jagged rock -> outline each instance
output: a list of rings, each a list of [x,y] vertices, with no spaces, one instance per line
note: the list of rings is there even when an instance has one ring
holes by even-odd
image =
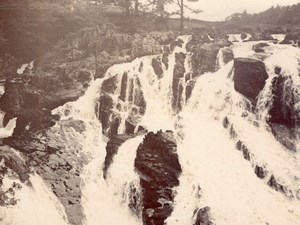
[[[193,53],[191,59],[191,63],[193,71],[193,77],[203,74],[207,72],[214,72],[216,71],[216,67],[217,55],[220,48],[220,46],[216,44],[212,43],[206,43],[198,47],[196,47],[193,51]]]
[[[26,168],[33,167],[36,172],[40,175],[48,186],[49,186],[65,208],[69,222],[73,225],[81,225],[84,216],[81,201],[81,190],[80,185],[81,183],[80,172],[87,161],[86,157],[84,155],[80,155],[82,146],[82,143],[79,143],[77,139],[70,136],[66,139],[66,135],[76,132],[80,134],[85,130],[84,124],[80,121],[70,120],[65,121],[58,121],[59,125],[52,127],[46,131],[34,132],[29,130],[24,132],[21,136],[13,137],[5,139],[4,143],[17,149],[23,153],[24,157],[24,163],[26,164]]]
[[[285,187],[279,183],[278,182],[272,174],[268,182],[268,185],[277,191],[284,193],[286,193]]]
[[[300,32],[298,31],[294,31],[289,33],[288,33],[285,38],[280,44],[292,44],[296,46],[298,45],[299,48],[300,46]]]
[[[234,60],[234,87],[236,91],[242,94],[246,97],[253,102],[255,102],[258,95],[260,91],[264,88],[265,82],[268,77],[265,66],[263,62],[258,60],[247,58],[238,58]]]
[[[172,91],[173,94],[172,103],[173,110],[176,112],[180,111],[182,108],[182,102],[181,104],[182,98],[183,89],[182,80],[183,76],[184,78],[185,71],[184,62],[186,58],[185,54],[181,52],[179,53],[175,53],[175,64],[173,72],[173,76]]]
[[[125,133],[129,134],[133,134],[136,126],[137,126],[145,112],[146,108],[146,103],[140,82],[139,78],[136,76],[130,76],[125,72],[122,74],[113,76],[104,80],[101,89],[100,99],[100,103],[96,107],[96,111],[100,113],[98,113],[98,117],[102,124],[103,133],[108,136],[111,137],[123,131],[118,130],[122,122],[121,114],[127,112],[127,116],[124,121],[125,125],[122,129]],[[119,98],[115,98],[116,95]]]
[[[299,102],[297,91],[293,86],[293,82],[291,76],[284,76],[280,74],[272,79],[272,90],[273,102],[269,112],[270,117],[269,122],[281,124],[286,126],[290,128],[294,128],[300,124],[300,112],[295,105],[298,100]],[[280,73],[280,69],[277,68],[277,72]]]
[[[113,158],[117,153],[119,149],[119,148],[124,142],[133,137],[132,135],[122,134],[118,134],[120,135],[116,135],[110,139],[107,143],[106,148],[106,154],[103,169],[103,174],[104,178],[106,178],[108,169],[112,162]]]
[[[153,58],[152,61],[152,66],[156,75],[157,75],[159,79],[162,78],[163,72],[162,66],[161,62],[159,58]]]
[[[255,173],[257,176],[258,177],[261,179],[264,179],[267,175],[268,173],[267,172],[263,167],[256,165],[255,168]]]
[[[269,123],[272,133],[280,143],[288,149],[292,151],[297,151],[297,133],[299,136],[300,132],[300,126],[294,128],[290,128],[284,125],[275,123]]]
[[[183,39],[182,41],[179,37],[177,40],[173,40],[170,44],[170,50],[173,51],[176,46],[182,48],[183,42],[184,44]]]
[[[24,159],[20,158],[15,152],[17,152],[17,150],[13,149],[8,146],[1,146],[0,149],[0,164],[3,163],[4,163],[5,168],[2,168],[1,170],[1,165],[0,168],[0,186],[1,188],[2,180],[1,178],[5,175],[5,171],[2,170],[6,170],[8,169],[8,168],[15,172],[18,175],[21,182],[24,182],[29,180],[29,174],[30,170],[29,169],[25,163]]]
[[[232,50],[232,49],[224,47],[224,48],[221,49],[223,56],[223,60],[226,65],[227,63],[234,59],[234,54]]]
[[[155,32],[150,32],[149,35],[159,43],[164,45],[168,44],[172,41],[176,39],[176,35],[173,31],[169,31],[163,32],[153,31]]]
[[[73,101],[80,97],[84,92],[86,88],[83,84],[91,78],[82,78],[80,82],[75,80],[71,81],[67,80],[66,81],[50,76],[28,75],[23,74],[22,76],[11,76],[6,80],[5,89],[5,93],[1,96],[0,103],[0,109],[6,113],[6,122],[10,118],[17,117],[17,123],[14,135],[21,134],[29,124],[32,130],[40,130],[54,125],[58,117],[51,114],[51,110],[69,101]]]
[[[208,207],[204,207],[204,208],[199,209],[197,213],[196,220],[194,224],[195,225],[214,225],[214,224],[211,220],[210,210],[212,210]]]
[[[140,177],[140,181],[142,189],[143,198],[142,203],[143,201],[143,223],[147,225],[163,225],[165,220],[172,212],[172,205],[174,198],[173,188],[179,185],[179,181],[178,178],[181,172],[181,167],[178,160],[178,156],[176,152],[176,142],[172,132],[170,131],[164,132],[160,131],[155,134],[153,132],[149,132],[145,137],[142,144],[138,147],[137,154],[135,161],[135,167]]]
[[[146,55],[150,55],[157,54],[161,53],[161,47],[159,43],[156,40],[149,36],[144,37],[138,36],[140,35],[135,35],[135,38],[133,42],[132,43],[131,55],[134,57],[138,57]]]
[[[264,32],[258,32],[252,33],[250,38],[249,41],[255,41],[270,40],[274,40],[274,39],[271,34],[271,33],[267,31],[262,31]]]
[[[253,44],[252,50],[257,53],[265,52],[264,51],[264,47],[266,47],[270,45],[266,43],[259,43],[254,45]]]

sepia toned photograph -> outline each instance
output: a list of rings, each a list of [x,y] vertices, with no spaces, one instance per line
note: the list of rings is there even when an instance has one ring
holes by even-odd
[[[0,0],[0,225],[300,225],[300,0],[48,0]]]

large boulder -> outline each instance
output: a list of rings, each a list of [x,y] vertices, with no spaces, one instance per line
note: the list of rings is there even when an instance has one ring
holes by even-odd
[[[143,201],[142,199],[143,211],[142,209],[143,223],[146,225],[163,225],[165,220],[171,213],[173,209],[172,204],[174,200],[174,193],[173,188],[179,185],[179,181],[178,178],[181,172],[181,167],[178,160],[178,156],[176,152],[177,145],[172,132],[170,131],[164,132],[160,131],[155,134],[153,132],[149,132],[145,137],[142,144],[138,147],[137,154],[135,161],[135,167],[140,177],[140,184],[141,182]]]
[[[289,33],[288,33],[285,38],[280,44],[292,44],[296,46],[299,46],[300,48],[300,31],[294,31]]]
[[[262,61],[254,59],[246,58],[236,58],[234,61],[234,86],[235,90],[243,95],[254,103],[256,102],[256,99],[261,90],[264,88],[266,80],[268,77],[268,75],[266,71],[265,65]]]
[[[253,45],[252,50],[257,53],[265,52],[264,51],[264,47],[270,46],[269,45],[269,44],[263,42]]]
[[[223,56],[223,62],[226,64],[234,59],[234,54],[232,50],[233,49],[227,48],[229,47],[225,47],[221,49]]]
[[[216,64],[217,56],[220,46],[217,45],[213,43],[205,43],[198,48],[194,51],[192,56],[191,61],[194,76],[203,74],[207,72],[215,72],[216,68]]]

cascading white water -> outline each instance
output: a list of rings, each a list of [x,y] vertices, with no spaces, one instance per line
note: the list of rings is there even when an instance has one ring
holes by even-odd
[[[14,198],[18,200],[16,206],[0,207],[0,221],[1,225],[42,225],[40,224],[49,225],[69,225],[66,218],[67,218],[63,207],[51,190],[46,186],[41,177],[36,174],[35,175],[31,175],[29,180],[31,185],[29,186],[22,184],[21,190],[17,190]],[[4,177],[4,183],[2,187],[4,190],[12,186],[13,181],[18,183],[18,180],[10,179],[12,178]]]
[[[233,61],[225,65],[220,51],[217,62],[220,68],[216,73],[207,73],[198,78],[191,97],[187,102],[183,102],[183,109],[179,116],[183,126],[181,130],[176,130],[176,118],[171,103],[173,74],[175,63],[175,53],[182,52],[187,55],[185,46],[190,36],[182,36],[183,48],[176,47],[169,57],[169,68],[164,68],[161,79],[156,76],[151,65],[153,56],[144,56],[129,63],[112,66],[106,74],[112,76],[126,72],[129,80],[139,79],[147,106],[140,123],[150,131],[165,130],[169,129],[183,133],[183,139],[178,140],[178,153],[183,172],[180,178],[180,184],[176,189],[174,211],[166,221],[167,225],[192,225],[195,220],[194,210],[207,206],[211,207],[212,219],[216,224],[244,225],[261,224],[281,225],[286,224],[300,225],[300,201],[286,198],[283,194],[270,189],[264,180],[258,179],[252,170],[255,164],[263,166],[293,192],[300,190],[300,179],[297,173],[300,169],[300,154],[287,152],[264,126],[268,113],[266,101],[270,101],[271,80],[275,66],[282,66],[282,72],[290,75],[299,73],[298,69],[299,49],[286,46],[276,46],[271,43],[267,50],[277,53],[265,61],[269,75],[265,88],[261,93],[258,101],[261,106],[259,110],[261,120],[257,120],[257,116],[249,111],[245,117],[245,98],[234,90],[233,83],[229,76],[233,67]],[[121,145],[109,168],[106,181],[103,177],[103,165],[106,154],[106,139],[102,135],[102,130],[95,107],[98,103],[103,79],[93,81],[84,96],[52,111],[61,115],[61,120],[74,119],[84,121],[85,131],[73,137],[82,147],[82,154],[87,156],[89,162],[84,168],[81,175],[82,204],[85,216],[83,225],[113,225],[126,224],[135,225],[142,224],[141,220],[128,206],[138,203],[140,189],[138,176],[134,170],[134,162],[138,146],[144,137],[138,136],[128,140]],[[9,225],[34,225],[45,224],[42,218],[53,218],[51,224],[66,225],[64,210],[58,201],[46,187],[39,176],[35,175],[30,178],[33,188],[25,187],[21,195],[28,196],[27,200],[22,198],[17,208],[7,209],[4,222]],[[245,143],[253,156],[250,162],[246,161],[236,147],[227,130],[223,128],[222,122],[225,115],[233,125],[239,139]],[[246,57],[253,54],[252,47],[256,42],[238,42],[232,47],[236,57]],[[120,112],[123,123],[119,128],[119,132],[124,132],[124,120],[128,115],[128,100],[129,86],[127,86],[126,97]],[[24,209],[25,205],[32,205],[34,212],[38,214],[34,221],[26,219],[26,215],[32,215],[32,208]],[[185,63],[186,75],[191,71],[188,55]],[[290,64],[282,64],[282,55],[289,58]],[[298,87],[299,78],[294,77],[294,86]],[[40,207],[38,200],[45,202],[45,208]],[[185,89],[185,76],[181,82]],[[49,211],[49,215],[44,212],[46,207]],[[257,122],[259,126],[254,126],[252,122]],[[121,88],[120,81],[117,93]],[[114,100],[119,101],[116,94]],[[139,69],[142,62],[143,68]],[[3,218],[1,209],[0,214]]]
[[[13,132],[15,127],[16,127],[16,118],[11,119],[7,124],[5,127],[2,126],[4,117],[5,114],[1,112],[0,113],[0,138],[4,138],[9,137],[11,136]]]
[[[241,95],[235,92],[232,81],[226,77],[231,70],[232,62],[213,74],[206,74],[199,77],[188,105],[182,111],[185,138],[178,147],[179,158],[183,171],[175,200],[175,209],[167,221],[168,225],[181,224],[193,224],[193,210],[206,206],[212,207],[212,220],[217,224],[300,224],[300,203],[296,200],[289,200],[283,195],[270,189],[264,181],[258,179],[253,171],[252,164],[264,165],[272,173],[279,178],[282,183],[288,186],[296,192],[300,187],[298,171],[299,171],[299,154],[288,153],[263,126],[264,121],[260,122],[262,126],[256,127],[252,123],[256,116],[250,114],[246,119],[242,116],[245,111],[242,103],[245,101]],[[230,140],[228,132],[222,126],[222,120],[226,115],[233,124],[236,132],[254,156],[250,163],[243,159],[242,154],[236,150],[235,143]],[[252,48],[248,42],[245,47],[239,42],[234,48],[239,54],[245,56],[249,55]],[[288,68],[295,68],[295,65],[289,65]],[[246,49],[250,50],[244,53]]]

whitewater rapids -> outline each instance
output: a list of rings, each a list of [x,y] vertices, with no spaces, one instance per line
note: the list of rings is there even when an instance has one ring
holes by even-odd
[[[174,211],[166,221],[167,225],[193,225],[195,221],[195,210],[207,206],[211,208],[211,220],[217,225],[300,225],[300,201],[295,198],[291,199],[267,186],[267,181],[259,179],[254,172],[254,165],[261,165],[293,191],[300,190],[300,153],[288,152],[274,137],[266,127],[267,108],[260,108],[260,118],[248,112],[248,116],[244,117],[246,100],[234,90],[232,75],[233,62],[223,63],[222,53],[218,54],[218,64],[221,68],[217,72],[204,74],[198,78],[190,99],[184,103],[183,110],[176,116],[172,110],[171,104],[173,71],[175,63],[175,53],[182,52],[188,56],[185,63],[186,73],[190,72],[189,55],[184,48],[190,36],[182,36],[183,48],[176,47],[169,57],[169,69],[164,68],[162,80],[157,78],[151,65],[152,56],[141,57],[132,62],[111,67],[107,73],[122,74],[126,71],[129,76],[139,76],[147,106],[146,112],[140,123],[150,131],[173,130],[178,134],[178,150],[179,160],[183,170],[175,198]],[[74,118],[84,122],[86,129],[79,141],[83,146],[82,153],[88,156],[89,162],[81,173],[82,204],[85,216],[83,225],[138,225],[143,223],[139,215],[132,212],[128,206],[130,202],[130,193],[133,187],[140,192],[139,178],[134,169],[134,161],[137,149],[143,138],[138,136],[122,144],[108,171],[108,178],[104,180],[102,167],[106,153],[106,138],[102,136],[102,128],[95,111],[95,106],[99,99],[103,79],[94,80],[84,96],[55,110],[54,113],[60,113],[63,119]],[[0,215],[5,215],[5,225],[31,225],[52,224],[63,225],[68,224],[64,211],[57,198],[51,194],[38,175],[31,177],[32,187],[24,187],[20,193],[20,204],[16,207],[0,211]],[[269,101],[272,72],[275,66],[281,66],[284,73],[293,75],[296,87],[299,83],[298,73],[300,54],[300,50],[288,45],[279,46],[269,43],[268,51],[274,54],[265,61],[270,78],[260,96],[259,102]],[[253,156],[250,161],[245,160],[242,154],[236,148],[236,143],[221,123],[226,116],[234,127],[239,139],[245,143]],[[253,55],[253,42],[238,42],[232,47],[236,58]],[[143,62],[144,70],[140,73],[136,68]],[[67,116],[63,117],[65,108],[71,112]],[[287,57],[289,63],[284,63],[282,59]],[[42,219],[51,217],[51,223]],[[253,122],[258,123],[260,126],[254,126]],[[26,204],[33,206],[32,211]],[[238,36],[233,37],[240,41]]]

